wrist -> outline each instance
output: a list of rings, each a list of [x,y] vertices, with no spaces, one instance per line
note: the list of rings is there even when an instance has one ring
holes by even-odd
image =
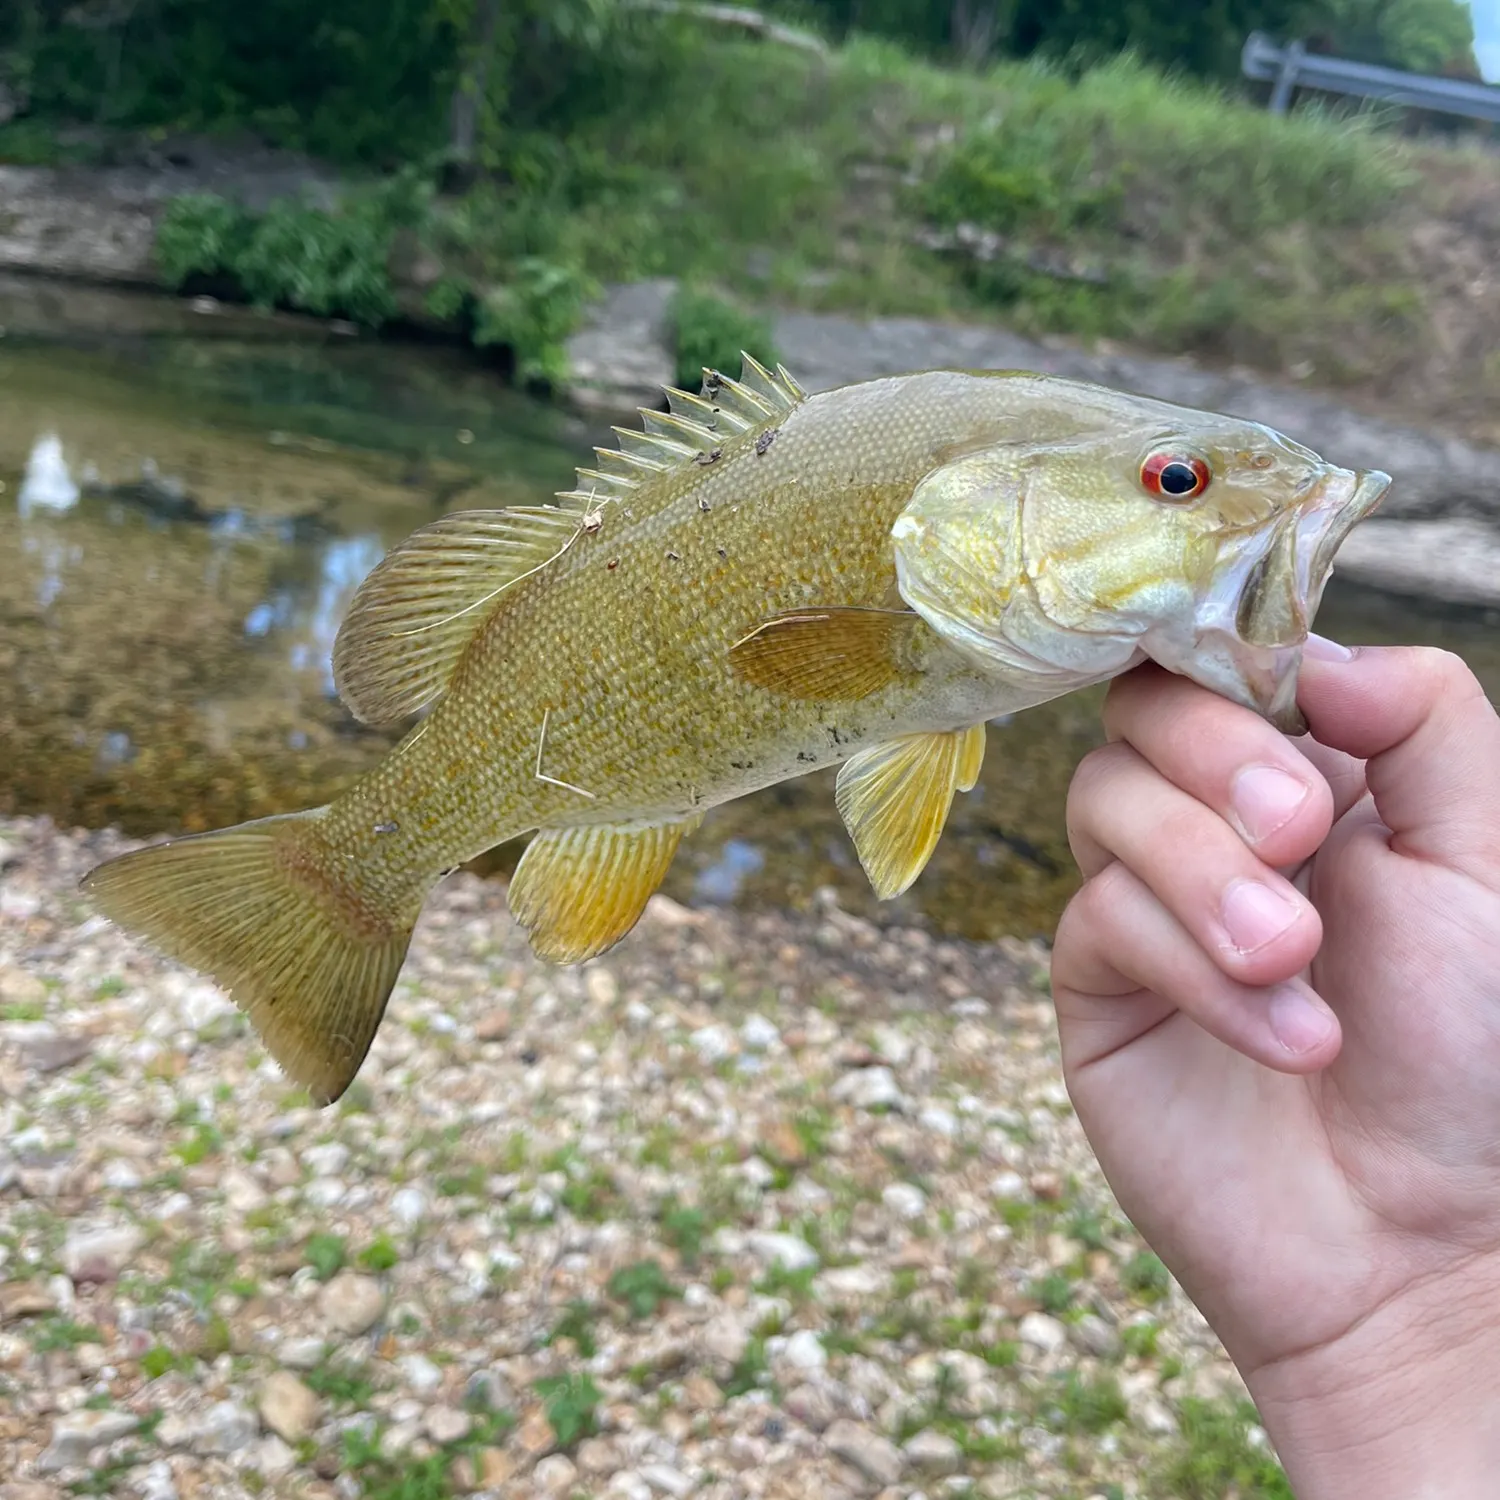
[[[1500,1458],[1500,1266],[1484,1264],[1428,1280],[1384,1304],[1333,1343],[1265,1365],[1248,1376],[1246,1381],[1298,1500],[1398,1500],[1472,1500],[1495,1495]]]

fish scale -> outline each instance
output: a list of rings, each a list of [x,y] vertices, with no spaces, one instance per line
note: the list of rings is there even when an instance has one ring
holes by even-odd
[[[1291,727],[1296,661],[1338,538],[1384,491],[1386,476],[1352,476],[1263,426],[1028,372],[924,371],[807,396],[790,375],[747,360],[739,382],[707,370],[699,395],[669,391],[669,412],[648,412],[549,506],[449,514],[397,545],[359,588],[334,647],[335,681],[353,713],[376,725],[422,716],[389,757],[329,806],[156,846],[101,865],[85,884],[104,913],[225,985],[286,1071],[322,1101],[339,1097],[365,1057],[427,894],[442,874],[503,841],[533,832],[509,889],[512,912],[542,956],[572,963],[604,951],[628,932],[705,810],[759,788],[838,763],[837,805],[878,896],[895,896],[917,878],[939,837],[953,796],[977,781],[988,720],[1112,676],[1149,656]],[[1181,493],[1183,476],[1207,475],[1202,492]],[[1152,485],[1174,463],[1178,491]]]

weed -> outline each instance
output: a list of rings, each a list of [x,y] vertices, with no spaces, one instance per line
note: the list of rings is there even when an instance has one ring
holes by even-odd
[[[1217,1500],[1232,1493],[1242,1500],[1293,1500],[1293,1493],[1279,1464],[1269,1451],[1252,1445],[1247,1430],[1259,1421],[1254,1407],[1247,1403],[1230,1404],[1187,1398],[1178,1408],[1182,1442],[1163,1462],[1147,1488],[1150,1493],[1171,1494],[1185,1500]]]
[[[680,388],[697,393],[706,368],[738,377],[742,352],[749,353],[773,369],[777,358],[768,320],[742,311],[736,304],[709,292],[684,287],[676,294],[669,314],[673,331],[676,362],[676,381]]]
[[[544,1344],[551,1345],[562,1339],[571,1339],[584,1359],[592,1358],[597,1353],[597,1343],[593,1331],[593,1325],[598,1315],[598,1308],[586,1299],[576,1298],[568,1303],[563,1313],[544,1340]]]
[[[1072,1305],[1075,1289],[1072,1279],[1059,1272],[1051,1272],[1032,1286],[1031,1291],[1046,1312],[1055,1316],[1064,1312]]]
[[[1171,1286],[1171,1276],[1164,1263],[1150,1250],[1142,1250],[1125,1263],[1120,1272],[1120,1279],[1123,1286],[1135,1295],[1138,1300],[1149,1303],[1159,1302],[1167,1296]]]
[[[304,1246],[304,1258],[313,1269],[318,1281],[328,1282],[345,1264],[347,1257],[347,1245],[340,1235],[320,1231],[311,1235]]]
[[[633,1319],[641,1320],[653,1316],[663,1302],[681,1295],[680,1289],[672,1284],[658,1261],[644,1260],[616,1270],[610,1277],[607,1288],[610,1295],[626,1304]]]
[[[194,1362],[186,1356],[173,1351],[162,1344],[158,1343],[145,1351],[140,1360],[142,1370],[148,1379],[155,1379],[170,1371],[191,1371]]]
[[[731,1400],[763,1385],[769,1368],[764,1338],[754,1337],[748,1341],[744,1352],[734,1366],[729,1377],[722,1387],[725,1397]]]
[[[379,1233],[367,1247],[360,1251],[356,1258],[358,1265],[363,1269],[376,1273],[380,1273],[391,1270],[399,1261],[399,1252],[394,1242],[385,1233]]]
[[[695,1265],[700,1257],[708,1226],[708,1216],[702,1208],[682,1206],[673,1196],[663,1205],[659,1221],[663,1239],[677,1251],[686,1265]]]
[[[77,1322],[62,1315],[52,1315],[37,1321],[31,1333],[31,1344],[37,1352],[72,1349],[86,1343],[105,1343],[104,1335],[96,1326]]]
[[[1058,1431],[1097,1433],[1126,1418],[1128,1410],[1117,1380],[1111,1374],[1090,1379],[1070,1371],[1060,1382],[1054,1405],[1047,1411],[1048,1423]]]
[[[336,1403],[344,1403],[357,1408],[364,1408],[373,1396],[375,1387],[369,1366],[351,1361],[342,1360],[318,1366],[306,1373],[305,1382],[314,1392]]]
[[[558,1446],[565,1450],[596,1431],[596,1412],[602,1396],[590,1376],[573,1373],[538,1380],[533,1387],[542,1400],[548,1423],[552,1427]]]

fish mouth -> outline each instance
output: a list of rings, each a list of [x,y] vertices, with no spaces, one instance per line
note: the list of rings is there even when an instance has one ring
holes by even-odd
[[[1356,525],[1377,509],[1392,485],[1391,475],[1379,470],[1358,471],[1338,470],[1320,488],[1315,499],[1298,518],[1296,548],[1300,586],[1306,623],[1310,626],[1332,571],[1336,552]]]

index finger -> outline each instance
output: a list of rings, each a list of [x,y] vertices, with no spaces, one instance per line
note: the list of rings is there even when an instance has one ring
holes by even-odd
[[[1127,741],[1157,772],[1224,818],[1266,864],[1276,867],[1296,865],[1310,856],[1328,834],[1335,812],[1333,793],[1326,777],[1296,745],[1257,714],[1182,677],[1145,665],[1113,681],[1105,701],[1104,724],[1109,739]]]

